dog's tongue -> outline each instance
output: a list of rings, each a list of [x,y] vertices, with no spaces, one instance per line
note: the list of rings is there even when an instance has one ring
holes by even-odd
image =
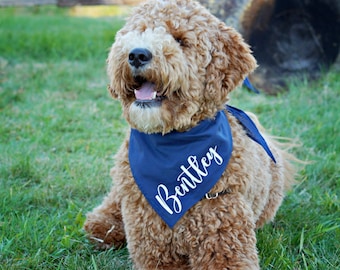
[[[139,100],[151,100],[155,98],[156,96],[155,86],[154,84],[149,82],[145,82],[141,87],[142,88],[137,89],[134,91],[136,99]]]

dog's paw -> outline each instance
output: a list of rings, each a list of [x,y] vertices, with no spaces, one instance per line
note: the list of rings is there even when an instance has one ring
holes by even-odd
[[[123,246],[126,242],[123,226],[121,219],[116,219],[113,215],[111,219],[106,216],[101,216],[94,213],[89,213],[85,222],[84,227],[85,231],[87,232],[87,236],[90,241],[99,249],[119,248]]]

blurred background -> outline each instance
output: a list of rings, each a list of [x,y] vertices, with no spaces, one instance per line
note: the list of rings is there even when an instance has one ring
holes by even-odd
[[[339,54],[340,42],[340,0],[335,0],[211,0],[198,0],[215,15],[227,24],[234,27],[241,32],[246,40],[251,46],[260,66],[251,77],[251,80],[256,87],[270,94],[275,94],[287,88],[286,81],[292,77],[303,77],[309,80],[319,78],[321,74],[327,72],[331,67],[340,71],[340,58]],[[19,6],[52,5],[71,8],[71,13],[76,16],[100,16],[117,15],[117,9],[110,9],[110,6],[120,6],[118,14],[126,14],[129,7],[139,3],[144,0],[0,0],[0,6]]]

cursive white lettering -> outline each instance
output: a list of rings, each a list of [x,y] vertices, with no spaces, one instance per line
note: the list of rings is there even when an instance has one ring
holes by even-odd
[[[169,214],[178,213],[182,212],[182,205],[181,198],[191,191],[196,189],[198,185],[202,183],[205,177],[209,176],[209,168],[212,164],[213,160],[219,166],[223,164],[223,158],[217,151],[217,146],[213,147],[210,147],[207,153],[200,160],[200,165],[196,156],[189,156],[187,159],[189,166],[186,167],[183,165],[180,166],[181,171],[176,180],[181,183],[174,187],[174,194],[169,195],[169,191],[168,187],[163,184],[158,185],[157,190],[157,194],[155,197],[159,203]]]

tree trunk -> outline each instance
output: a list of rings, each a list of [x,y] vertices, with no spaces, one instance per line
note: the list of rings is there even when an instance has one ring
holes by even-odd
[[[251,77],[252,81],[256,87],[270,93],[275,93],[286,88],[286,80],[293,76],[306,75],[312,79],[318,77],[321,72],[331,67],[340,68],[340,58],[339,54],[340,42],[340,0],[218,0],[200,0],[212,13],[223,21],[239,30],[252,48],[260,66]]]

